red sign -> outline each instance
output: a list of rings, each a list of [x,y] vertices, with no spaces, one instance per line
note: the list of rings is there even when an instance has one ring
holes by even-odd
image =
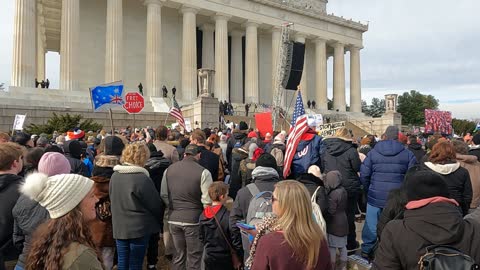
[[[272,113],[270,112],[267,112],[263,113],[259,113],[255,114],[256,127],[259,131],[261,137],[265,137],[267,132],[268,133],[273,134],[272,119]]]
[[[129,114],[137,114],[141,112],[143,110],[144,106],[144,98],[140,93],[136,92],[130,92],[125,95],[123,107]]]

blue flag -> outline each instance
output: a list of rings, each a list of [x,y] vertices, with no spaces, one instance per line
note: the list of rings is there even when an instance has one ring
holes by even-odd
[[[480,122],[478,122],[474,131],[475,132],[480,131]]]
[[[120,106],[124,104],[123,97],[122,97],[124,85],[121,83],[117,83],[115,84],[101,85],[91,88],[90,88],[92,103],[93,108],[95,112],[102,108],[106,107],[110,108],[116,106]]]
[[[296,123],[297,118],[305,114],[305,111],[301,94],[301,91],[297,91],[298,94],[297,97],[293,114],[291,124],[292,127],[294,127]]]

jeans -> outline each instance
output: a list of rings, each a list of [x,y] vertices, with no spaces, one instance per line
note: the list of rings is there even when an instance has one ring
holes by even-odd
[[[23,270],[25,269],[17,264],[14,269],[15,270]]]
[[[370,254],[377,241],[377,237],[376,233],[378,220],[381,214],[382,208],[375,207],[367,203],[367,208],[365,222],[362,233],[362,238],[363,244],[362,242],[361,248],[363,253]]]
[[[197,270],[202,262],[203,246],[199,239],[199,225],[190,225],[186,226],[182,225],[169,224],[172,237],[176,252],[173,258],[172,265],[172,270]]]
[[[357,209],[357,204],[358,196],[359,194],[355,192],[352,192],[348,194],[347,201],[347,205],[346,212],[348,223],[349,231],[347,239],[347,248],[349,249],[353,249],[357,248],[356,233],[355,217],[355,213]]]
[[[116,243],[118,255],[118,270],[141,270],[142,268],[147,245],[150,235],[141,238],[120,240],[116,239]]]
[[[158,259],[158,244],[160,237],[159,238],[159,233],[155,233],[151,235],[148,243],[147,256],[147,264],[150,265],[157,265]]]

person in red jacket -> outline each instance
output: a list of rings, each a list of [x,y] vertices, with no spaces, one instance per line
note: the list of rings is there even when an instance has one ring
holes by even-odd
[[[326,238],[320,227],[314,220],[309,193],[305,186],[298,181],[290,180],[285,180],[276,184],[272,199],[272,210],[277,218],[266,218],[264,222],[256,227],[257,231],[250,253],[250,257],[247,261],[247,266],[251,266],[250,270],[264,270],[268,269],[283,270],[295,269],[302,270],[330,270],[332,267]],[[266,231],[271,232],[265,235]]]

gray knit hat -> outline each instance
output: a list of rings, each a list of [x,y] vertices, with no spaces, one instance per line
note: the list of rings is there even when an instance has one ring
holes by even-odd
[[[389,140],[398,140],[398,137],[399,131],[398,127],[394,126],[388,126],[385,132],[386,139]]]

